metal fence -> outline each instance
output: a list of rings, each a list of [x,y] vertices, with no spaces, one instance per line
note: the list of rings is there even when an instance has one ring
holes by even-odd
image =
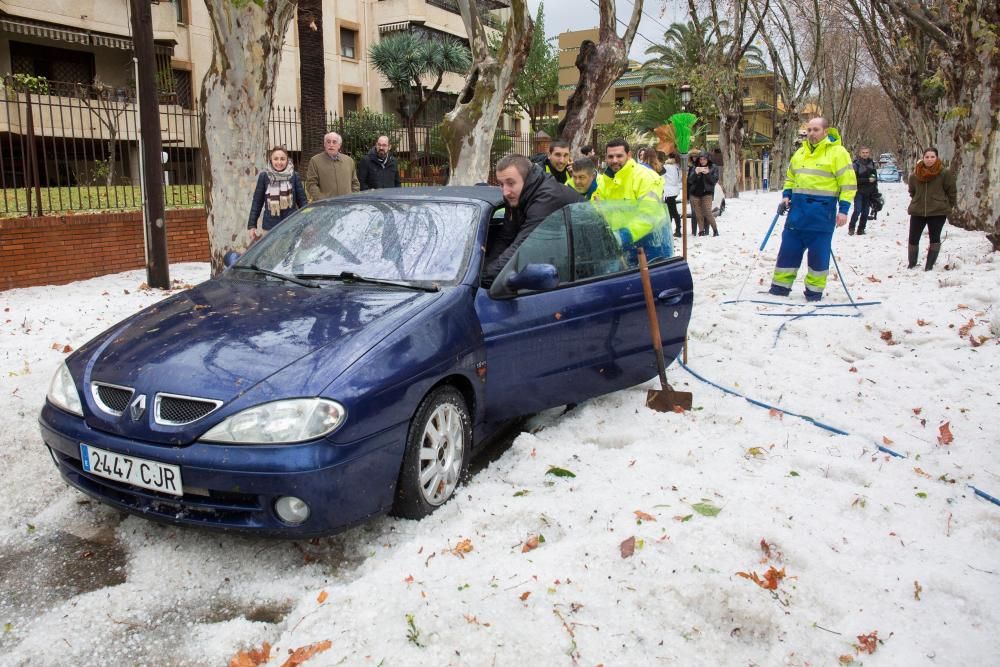
[[[141,207],[138,110],[133,93],[129,89],[38,80],[27,81],[8,76],[0,82],[0,216],[39,215],[80,211],[135,209]],[[408,131],[391,116],[364,111],[343,116],[328,112],[324,126],[344,136],[343,151],[358,159],[368,152],[381,134],[389,135],[404,185],[440,184],[447,180],[448,155],[437,128],[420,126]],[[159,108],[164,161],[161,166],[167,207],[203,206],[199,110],[161,102]],[[273,109],[269,124],[270,146],[284,145],[303,173],[300,110],[281,107]],[[530,155],[534,150],[530,134],[498,131],[493,144],[491,166],[502,156],[514,152]],[[309,154],[323,149],[316,145]]]

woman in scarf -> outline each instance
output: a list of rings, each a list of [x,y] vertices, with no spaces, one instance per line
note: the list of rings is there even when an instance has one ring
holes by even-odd
[[[253,197],[248,224],[248,231],[251,243],[258,238],[257,222],[263,210],[262,230],[266,233],[296,210],[306,205],[307,199],[303,185],[285,149],[281,147],[275,147],[269,152],[267,168],[258,175],[257,184]]]
[[[925,266],[925,272],[931,270],[938,256],[941,243],[941,232],[948,216],[955,205],[957,196],[954,177],[948,169],[943,167],[936,148],[931,147],[925,150],[922,158],[909,178],[909,191],[911,201],[907,211],[910,216],[908,255],[908,268],[914,268],[917,264],[920,238],[926,225],[928,229],[930,241]]]

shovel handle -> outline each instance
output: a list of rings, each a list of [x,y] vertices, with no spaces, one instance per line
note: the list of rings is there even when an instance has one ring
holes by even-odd
[[[657,368],[661,383],[661,387],[668,389],[665,371],[665,362],[662,349],[662,342],[648,266],[644,249],[640,247],[638,253],[641,280],[646,308],[650,326],[650,331],[657,362]]]

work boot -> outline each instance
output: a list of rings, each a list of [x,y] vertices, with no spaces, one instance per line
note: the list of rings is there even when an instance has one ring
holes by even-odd
[[[769,294],[777,296],[789,296],[791,290],[790,288],[772,284],[769,289]]]
[[[822,292],[813,292],[805,289],[804,294],[807,302],[819,302],[822,298]]]
[[[851,236],[855,235],[855,228],[853,227],[849,227],[848,232],[849,236]]]
[[[929,271],[933,268],[939,253],[940,247],[940,243],[933,243],[929,244],[925,267],[925,271]]]
[[[919,246],[915,244],[909,244],[908,247],[908,268],[915,268],[917,264],[918,258],[918,252]]]

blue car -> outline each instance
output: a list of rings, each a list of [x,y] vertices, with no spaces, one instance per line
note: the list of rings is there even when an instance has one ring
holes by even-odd
[[[453,496],[476,449],[516,418],[642,383],[657,375],[636,257],[639,246],[648,254],[666,361],[673,361],[684,340],[693,302],[692,279],[685,259],[673,256],[669,222],[661,206],[643,209],[634,202],[581,203],[557,211],[534,230],[489,288],[481,278],[483,258],[506,208],[498,188],[446,187],[370,191],[311,204],[278,226],[218,276],[129,317],[70,354],[54,376],[40,420],[42,438],[65,481],[105,504],[151,519],[176,524],[294,538],[328,535],[387,511],[406,518],[423,518]]]
[[[883,166],[877,170],[877,178],[879,182],[901,182],[901,175],[897,167],[891,165],[889,166]]]

